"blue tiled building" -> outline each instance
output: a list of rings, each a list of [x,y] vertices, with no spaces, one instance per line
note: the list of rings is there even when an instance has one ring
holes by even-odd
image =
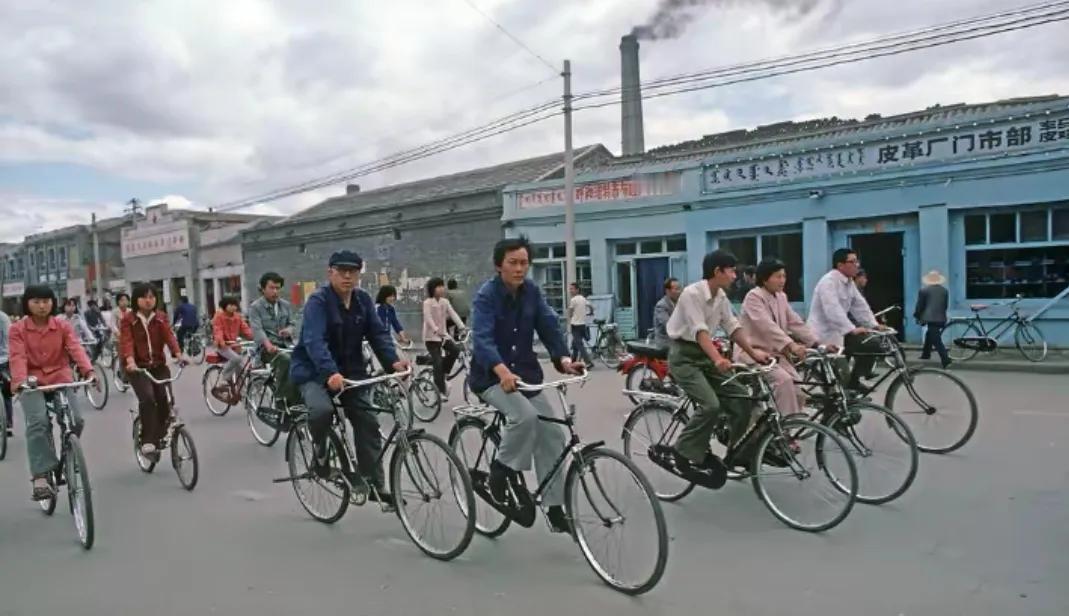
[[[875,309],[902,303],[910,315],[923,273],[936,268],[948,276],[952,315],[968,314],[970,304],[997,302],[1022,294],[1025,311],[1045,310],[1037,322],[1051,344],[1069,345],[1069,299],[1051,301],[1069,285],[1069,97],[1050,96],[973,105],[940,106],[892,117],[871,116],[863,121],[835,119],[781,124],[721,134],[620,159],[578,176],[576,192],[578,278],[588,293],[615,295],[615,317],[627,336],[645,335],[664,278],[670,274],[688,282],[699,278],[701,257],[712,248],[728,248],[746,265],[774,255],[788,263],[788,293],[803,312],[814,284],[829,267],[832,250],[848,245],[856,249],[871,279],[866,293]],[[562,308],[564,217],[562,182],[556,180],[509,186],[504,193],[503,222],[509,235],[526,234],[536,244],[534,273]],[[906,339],[919,341],[921,329],[905,318]],[[989,314],[995,318],[1007,312],[996,307]]]

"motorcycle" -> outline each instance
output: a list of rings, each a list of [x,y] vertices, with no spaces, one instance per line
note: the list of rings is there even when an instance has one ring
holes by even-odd
[[[622,360],[617,370],[625,376],[625,391],[638,391],[658,393],[679,397],[683,395],[682,390],[672,380],[667,359],[669,348],[658,345],[648,339],[644,341],[632,341],[625,343],[628,354]],[[715,337],[713,342],[720,353],[730,358],[731,354],[730,342]],[[635,395],[627,394],[634,404],[639,404],[640,400]]]

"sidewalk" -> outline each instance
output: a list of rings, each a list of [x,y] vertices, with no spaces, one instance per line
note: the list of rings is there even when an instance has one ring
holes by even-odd
[[[993,354],[980,353],[972,359],[963,362],[959,361],[952,364],[950,371],[976,371],[1023,372],[1041,374],[1069,374],[1069,350],[1053,348],[1049,349],[1047,357],[1041,362],[1036,363],[1026,360],[1016,348],[1011,347],[999,350]],[[905,348],[907,360],[912,365],[921,365],[938,367],[940,362],[933,352],[933,360],[919,360],[921,345],[906,344]]]

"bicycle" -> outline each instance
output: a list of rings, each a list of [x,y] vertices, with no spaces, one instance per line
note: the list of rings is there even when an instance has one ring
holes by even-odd
[[[20,393],[35,391],[44,394],[49,424],[48,437],[51,447],[55,448],[55,443],[52,422],[54,418],[60,429],[61,439],[58,466],[49,473],[48,480],[53,492],[49,498],[37,502],[47,517],[53,515],[58,501],[58,487],[66,485],[70,510],[74,518],[75,526],[82,547],[87,550],[92,547],[95,539],[94,514],[92,502],[92,491],[84,455],[78,435],[74,432],[67,390],[83,388],[91,384],[92,380],[44,386],[38,386],[36,377],[30,377]]]
[[[602,319],[595,319],[596,334],[594,342],[587,349],[591,356],[601,361],[606,367],[614,370],[618,367],[625,352],[625,345],[619,334],[618,324],[610,323]],[[582,343],[586,346],[586,340]]]
[[[1048,351],[1047,343],[1041,331],[1033,322],[1033,318],[1021,315],[1018,305],[1024,297],[1018,293],[1015,299],[1007,304],[996,304],[1009,306],[1012,312],[988,329],[979,315],[993,306],[988,304],[971,304],[970,309],[973,313],[971,317],[951,319],[944,328],[942,335],[950,357],[957,361],[966,361],[973,358],[980,352],[993,353],[999,349],[999,341],[1013,329],[1015,348],[1029,361],[1037,363],[1046,359]]]
[[[809,532],[821,532],[837,526],[851,513],[858,491],[858,471],[848,448],[836,431],[822,424],[798,417],[782,417],[775,406],[771,388],[765,377],[776,366],[774,360],[764,367],[733,363],[735,374],[726,381],[747,382],[747,395],[730,395],[718,392],[722,399],[733,398],[757,403],[760,413],[747,430],[732,444],[726,446],[723,464],[728,469],[739,468],[752,453],[752,458],[742,471],[728,471],[724,477],[679,469],[675,463],[673,442],[690,420],[689,411],[695,404],[689,396],[680,398],[649,392],[623,392],[627,395],[637,395],[644,400],[629,415],[624,424],[622,435],[625,455],[629,458],[646,459],[652,464],[642,464],[657,487],[657,497],[669,502],[677,501],[688,495],[697,484],[710,489],[720,489],[728,479],[739,481],[750,479],[758,497],[776,518],[791,528]],[[793,486],[804,489],[822,476],[831,484],[812,491],[806,509],[830,504],[828,514],[802,519],[806,512],[787,513],[789,503],[807,500],[801,495],[779,497]],[[722,416],[714,432],[715,438],[725,445],[731,440],[726,417]],[[790,446],[802,432],[814,435],[811,446],[798,448]]]
[[[842,350],[830,354],[824,346],[817,349],[809,349],[802,363],[805,369],[803,378],[795,382],[807,396],[806,404],[814,410],[811,414],[800,413],[799,415],[835,430],[852,448],[850,452],[857,466],[860,480],[856,500],[868,504],[881,504],[892,501],[906,492],[915,480],[919,458],[919,448],[908,424],[889,409],[864,400],[849,398],[840,380],[834,363],[842,357]],[[812,435],[803,433],[796,436],[803,440]]]
[[[4,409],[0,409],[0,461],[4,460],[6,456],[8,441],[7,429],[8,429],[6,413]],[[4,391],[3,395],[7,396],[10,391],[11,379],[8,364],[0,365],[0,388]]]
[[[567,401],[567,386],[586,382],[588,374],[539,385],[518,384],[519,391],[529,392],[556,391],[565,414],[564,418],[539,416],[539,420],[566,427],[571,435],[547,477],[532,494],[527,488],[522,474],[516,474],[510,484],[507,503],[498,505],[490,494],[488,482],[490,464],[496,457],[501,438],[502,414],[488,405],[464,405],[453,409],[456,421],[450,433],[449,444],[463,461],[481,504],[467,510],[479,533],[488,537],[498,537],[514,522],[526,528],[533,526],[547,488],[551,482],[564,479],[565,513],[571,522],[571,534],[584,558],[600,579],[614,589],[629,595],[638,595],[651,590],[662,578],[668,554],[668,538],[663,512],[649,481],[638,467],[623,455],[604,446],[604,440],[584,444],[575,431],[575,407]],[[614,547],[621,551],[626,544],[637,545],[637,554],[652,557],[651,562],[635,567],[633,576],[613,568],[633,559],[616,554],[615,562],[609,562],[612,546],[594,546],[595,535],[619,534],[636,525],[636,533],[626,541],[620,537]],[[606,494],[607,489],[622,486],[638,489],[635,501],[646,504],[642,512],[634,512],[636,505],[625,506],[622,496]],[[613,475],[610,468],[615,463],[623,472]],[[570,455],[571,460],[564,471],[565,461]]]
[[[170,447],[172,465],[183,488],[191,492],[196,486],[199,475],[199,463],[195,444],[179,415],[171,385],[178,380],[184,370],[184,366],[179,366],[177,373],[169,379],[157,379],[147,370],[142,368],[137,371],[157,385],[166,385],[170,413],[160,446],[156,453],[147,456],[140,451],[143,444],[141,437],[141,419],[135,409],[130,409],[130,413],[134,416],[132,430],[136,463],[142,472],[151,473],[159,461],[162,451]]]
[[[185,335],[184,346],[186,356],[195,364],[199,365],[203,363],[205,359],[207,343],[203,334],[199,330],[190,332]]]
[[[290,476],[273,480],[277,483],[291,482],[300,503],[315,520],[331,525],[344,515],[350,504],[361,506],[372,496],[384,513],[393,511],[397,514],[406,533],[421,551],[438,560],[451,560],[461,554],[469,545],[474,532],[474,520],[466,514],[475,507],[471,481],[459,458],[441,439],[422,430],[404,428],[403,419],[396,422],[374,464],[380,467],[388,451],[392,451],[389,463],[389,487],[393,494],[393,505],[384,502],[378,487],[367,482],[356,467],[356,454],[347,432],[341,397],[347,391],[366,387],[409,376],[412,370],[355,381],[346,379],[342,390],[333,396],[334,409],[332,429],[327,433],[326,448],[327,469],[317,468],[306,409],[300,414],[287,438],[285,455]],[[416,521],[416,513],[423,507],[438,513],[447,513],[455,508],[458,519],[451,521]],[[448,527],[454,536],[438,545],[422,533],[446,532]],[[373,403],[363,409],[375,413],[393,414],[396,409],[379,407]],[[443,461],[449,467],[448,478],[443,480],[437,470]],[[446,502],[450,497],[456,502]]]
[[[410,386],[413,398],[412,405],[415,417],[424,422],[433,422],[440,414],[444,396],[438,390],[434,380],[433,366],[430,355],[425,353],[417,356],[415,362],[418,367],[418,371]],[[447,374],[445,378],[447,383],[454,382],[463,372],[462,391],[463,398],[466,403],[471,399],[469,364],[470,360],[470,330],[466,330],[456,342],[458,349],[458,356],[451,373]]]
[[[959,377],[948,371],[932,367],[909,367],[896,330],[870,331],[870,337],[880,337],[884,350],[876,355],[881,358],[889,370],[880,375],[870,384],[862,384],[862,389],[856,393],[862,398],[868,397],[885,382],[890,381],[882,405],[905,421],[914,435],[920,451],[928,453],[947,453],[957,450],[970,440],[978,425],[978,409],[976,400],[971,390]],[[935,433],[943,422],[962,424],[946,432],[950,435],[942,439]]]
[[[211,365],[205,372],[202,378],[202,391],[207,408],[212,415],[219,417],[225,416],[233,406],[237,405],[244,398],[248,398],[248,385],[254,366],[254,355],[258,345],[254,342],[247,341],[238,343],[243,357],[241,366],[238,370],[232,384],[227,384],[223,382],[222,376],[227,360],[216,353],[207,354],[206,361]],[[216,387],[224,384],[230,387],[230,391],[238,396],[229,395],[227,400],[222,400],[216,397],[213,392]]]

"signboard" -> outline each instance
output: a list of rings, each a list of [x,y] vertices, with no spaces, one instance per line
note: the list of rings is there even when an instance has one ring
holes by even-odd
[[[681,185],[681,174],[677,172],[664,172],[666,173],[639,174],[626,178],[593,182],[576,185],[574,193],[574,200],[576,204],[603,202],[621,202],[650,197],[671,195],[679,192]],[[519,209],[532,209],[553,206],[563,206],[565,202],[565,192],[563,188],[543,189],[520,192],[516,196]]]
[[[183,222],[155,225],[134,229],[123,229],[122,256],[124,260],[134,257],[140,257],[187,250],[189,249],[189,231],[187,223]]]
[[[68,279],[66,283],[66,297],[71,298],[84,298],[86,295],[86,284],[85,279],[80,278],[78,279]]]
[[[1010,154],[1042,146],[1069,145],[1069,116],[1061,117],[1047,115],[1037,120],[1016,121],[967,129],[946,131],[932,131],[912,136],[802,152],[785,155],[707,165],[703,171],[703,193],[753,187],[770,186],[779,183],[811,179],[838,174],[866,173],[907,168],[911,166],[934,163],[950,163],[988,155]]]
[[[25,282],[12,282],[3,284],[2,289],[2,297],[21,297],[25,291]]]
[[[125,289],[127,285],[125,279],[116,279],[114,280],[110,280],[107,285],[108,289],[112,291],[121,291]]]

